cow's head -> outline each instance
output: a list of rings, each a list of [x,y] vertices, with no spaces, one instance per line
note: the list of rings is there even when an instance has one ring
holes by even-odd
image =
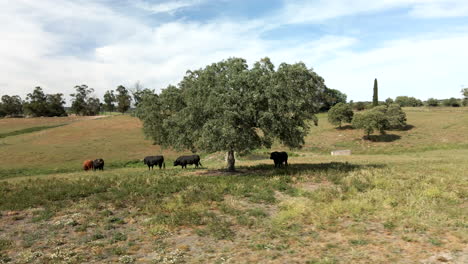
[[[277,156],[278,152],[274,151],[276,152],[272,152],[270,156],[270,159],[275,159]]]

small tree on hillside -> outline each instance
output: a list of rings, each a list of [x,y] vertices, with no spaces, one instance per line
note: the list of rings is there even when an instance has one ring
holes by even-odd
[[[371,134],[376,130],[380,132],[381,134],[385,134],[385,130],[388,126],[388,121],[384,113],[380,111],[373,110],[369,110],[362,113],[357,113],[354,117],[352,121],[352,127],[359,129],[363,129],[366,135],[367,139],[369,139]]]
[[[43,116],[47,116],[48,109],[47,108],[47,98],[43,91],[44,90],[40,87],[36,87],[32,93],[27,94],[26,102],[24,104],[24,110],[27,115],[36,116],[36,117]]]
[[[106,91],[106,93],[104,95],[104,100],[105,104],[104,105],[104,109],[107,111],[112,112],[115,110],[115,106],[116,98],[113,90],[109,90],[111,91]]]
[[[331,124],[336,125],[338,125],[341,129],[341,125],[344,121],[344,123],[351,123],[354,114],[350,106],[350,105],[343,103],[338,103],[329,110],[328,115],[328,120]]]
[[[65,101],[63,97],[63,94],[59,93],[55,94],[50,94],[46,95],[47,109],[47,116],[67,116],[67,114],[64,107],[65,103]]]
[[[101,109],[101,104],[99,99],[94,97],[89,97],[91,98],[88,98],[86,106],[86,115],[91,116],[93,116],[98,115]]]
[[[118,93],[116,97],[117,103],[118,103],[117,110],[122,113],[124,113],[130,109],[131,103],[131,96],[129,93],[129,92],[124,86],[120,85],[121,86],[118,86],[116,90]]]
[[[328,111],[332,107],[337,104],[340,103],[346,103],[347,95],[339,91],[340,90],[326,88],[322,95],[321,101],[323,102],[321,107],[320,107],[319,111],[323,112]]]
[[[465,88],[461,90],[462,95],[464,96],[463,100],[463,104],[464,106],[468,106],[468,88]]]
[[[407,122],[406,114],[398,104],[392,104],[387,106],[386,112],[385,114],[388,122],[388,126],[387,129],[402,129],[406,127],[407,125],[406,120]]]
[[[393,99],[389,97],[389,98],[386,99],[385,102],[386,105],[389,105],[394,103],[394,100]]]
[[[143,122],[145,134],[154,140],[156,144],[173,147],[177,149],[201,150],[209,152],[226,151],[228,155],[228,170],[235,170],[235,152],[243,152],[264,146],[270,148],[275,138],[281,143],[290,147],[300,147],[304,142],[304,138],[309,130],[309,120],[317,121],[315,115],[321,104],[322,94],[326,87],[322,78],[302,63],[292,64],[281,64],[276,72],[268,57],[255,64],[250,70],[245,60],[240,58],[230,58],[230,59],[209,65],[196,71],[189,71],[177,87],[171,86],[163,90],[159,96],[154,94],[145,96],[135,112]]]
[[[80,86],[75,86],[76,93],[69,95],[72,97],[72,101],[71,110],[72,112],[78,115],[88,115],[89,110],[88,109],[88,101],[90,97],[90,95],[94,92],[94,88],[90,88],[86,85],[82,85]]]
[[[439,106],[439,102],[438,100],[433,98],[429,98],[427,101],[427,105],[431,107],[434,107]]]
[[[399,104],[402,107],[416,107],[423,106],[423,102],[421,100],[417,99],[414,97],[403,96],[399,96],[395,98],[395,103]]]
[[[373,96],[373,106],[378,106],[378,83],[376,77],[374,81]]]
[[[364,110],[366,107],[366,103],[362,102],[355,102],[353,106],[355,110],[360,111]]]
[[[459,100],[453,97],[450,98],[443,101],[443,105],[448,107],[452,106],[450,107],[460,107],[460,103]]]
[[[0,113],[1,111],[0,116],[6,116],[4,115],[14,116],[18,116],[23,114],[23,106],[22,101],[20,97],[16,95],[15,96],[3,95],[1,98]]]

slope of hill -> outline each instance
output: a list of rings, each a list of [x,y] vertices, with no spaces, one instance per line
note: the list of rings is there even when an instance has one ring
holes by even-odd
[[[2,127],[1,131],[12,131],[20,129],[45,126],[64,125],[40,131],[12,136],[0,139],[0,177],[30,175],[81,170],[82,160],[104,157],[107,163],[107,167],[120,167],[130,164],[138,163],[144,156],[162,153],[166,156],[168,161],[180,154],[170,150],[163,150],[158,146],[152,145],[150,140],[146,140],[141,130],[141,122],[136,118],[128,116],[112,116],[98,119],[86,118],[43,118],[21,119],[1,119]],[[312,127],[303,149],[294,151],[303,155],[316,154],[326,154],[335,149],[351,149],[354,154],[389,154],[428,151],[426,150],[468,148],[468,108],[439,108],[435,109],[419,108],[406,108],[409,129],[402,131],[389,131],[387,135],[377,138],[382,142],[373,142],[362,140],[362,131],[346,128],[337,130],[326,121],[326,114],[319,114],[319,127]],[[285,149],[275,144],[274,149]],[[256,152],[268,153],[265,149]]]
[[[145,167],[118,168],[123,162],[140,158],[148,153],[161,151],[143,138],[138,119],[127,116],[120,116],[76,122],[63,126],[0,139],[0,165],[5,177],[0,182],[0,262],[29,263],[241,263],[466,263],[468,259],[467,212],[468,130],[466,109],[408,109],[408,123],[415,127],[405,131],[392,131],[388,134],[402,136],[389,142],[362,142],[362,131],[336,130],[327,123],[325,115],[320,115],[320,126],[313,128],[304,149],[291,153],[291,167],[275,170],[264,149],[240,158],[238,173],[227,173],[218,169],[222,167],[222,153],[203,157],[205,168],[184,170],[170,166],[163,170],[147,171]],[[100,173],[80,171],[81,160],[101,156],[115,166]],[[329,156],[328,150],[342,147],[352,149],[352,156]],[[180,153],[164,151],[169,161]],[[32,174],[49,174],[20,177],[25,172]],[[62,168],[67,173],[52,173]]]

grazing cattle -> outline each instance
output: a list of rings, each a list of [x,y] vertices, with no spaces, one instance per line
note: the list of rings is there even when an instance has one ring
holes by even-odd
[[[104,160],[102,159],[97,159],[93,161],[93,169],[96,170],[104,170]]]
[[[281,167],[283,164],[284,163],[286,167],[288,164],[287,162],[288,158],[288,154],[285,152],[276,152],[276,151],[271,153],[270,158],[271,159],[274,161],[275,167]]]
[[[87,160],[83,162],[83,169],[86,171],[90,170],[94,168],[93,161],[91,160]]]
[[[165,168],[164,157],[162,156],[148,156],[144,158],[144,165],[145,163],[148,167],[148,170],[150,170],[150,166],[152,170],[153,168],[153,166],[159,166],[160,170],[162,166]]]
[[[188,163],[190,165],[195,164],[195,165],[198,169],[198,166],[202,166],[201,162],[200,161],[200,156],[198,155],[193,155],[189,156],[181,156],[176,159],[176,161],[174,161],[174,166],[178,166],[179,165],[183,167],[181,168],[186,168]]]

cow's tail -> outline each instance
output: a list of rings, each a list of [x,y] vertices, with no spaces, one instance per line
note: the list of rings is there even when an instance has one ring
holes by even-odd
[[[165,162],[163,162],[163,166],[164,170],[166,167],[165,166]]]

